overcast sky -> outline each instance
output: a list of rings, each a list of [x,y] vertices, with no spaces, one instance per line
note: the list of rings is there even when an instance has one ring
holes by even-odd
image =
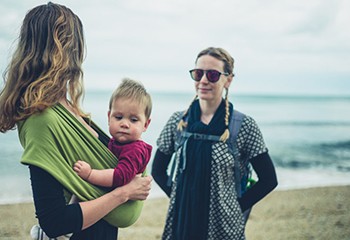
[[[197,53],[208,46],[222,47],[229,51],[235,60],[235,75],[234,82],[231,86],[231,91],[239,93],[272,93],[323,94],[350,95],[350,0],[313,0],[303,1],[287,0],[283,1],[271,0],[260,1],[216,0],[109,0],[66,0],[57,2],[71,8],[81,19],[84,25],[87,47],[87,57],[84,64],[86,89],[114,89],[123,77],[130,77],[140,81],[151,91],[193,91],[193,83],[187,71],[193,67]],[[26,12],[33,7],[47,2],[31,0],[22,1],[16,0],[0,0],[0,67],[1,73],[5,69],[22,21]]]

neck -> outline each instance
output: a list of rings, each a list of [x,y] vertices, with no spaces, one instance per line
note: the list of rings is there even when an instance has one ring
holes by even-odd
[[[208,124],[211,120],[219,106],[220,106],[222,99],[218,99],[217,101],[209,101],[201,100],[200,98],[199,102],[201,111],[201,121],[204,123]]]
[[[220,106],[222,100],[221,98],[215,101],[211,101],[201,100],[200,98],[199,102],[202,114],[203,115],[213,115],[216,111],[219,106]]]
[[[61,98],[59,101],[60,104],[62,105],[69,111],[74,115],[77,116],[77,112],[76,109],[74,109],[67,99],[64,97],[65,98]]]

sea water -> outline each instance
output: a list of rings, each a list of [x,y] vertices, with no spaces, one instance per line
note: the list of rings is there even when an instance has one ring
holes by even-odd
[[[232,94],[230,99],[236,109],[254,118],[260,127],[270,154],[276,168],[279,184],[277,189],[285,189],[350,184],[350,96],[300,96],[252,95],[238,95]],[[22,149],[18,140],[17,131],[10,131],[5,134],[0,134],[0,147],[1,151],[0,158],[0,203],[8,203],[32,201],[28,167],[20,164]],[[152,92],[153,108],[150,126],[143,136],[144,140],[153,146],[153,155],[157,149],[156,140],[171,114],[175,111],[186,109],[193,98],[193,94],[187,93],[168,93]],[[90,91],[86,93],[83,106],[86,111],[91,113],[92,119],[108,134],[107,115],[109,99],[112,91]],[[150,197],[165,196],[154,182]],[[148,168],[150,173],[151,162]]]

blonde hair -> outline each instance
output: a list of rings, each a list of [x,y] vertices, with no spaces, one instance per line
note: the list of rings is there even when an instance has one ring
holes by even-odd
[[[121,98],[126,98],[132,100],[130,101],[135,101],[144,106],[145,110],[145,115],[147,120],[149,119],[151,114],[152,108],[152,100],[150,95],[146,90],[142,83],[139,82],[128,78],[123,78],[122,82],[114,92],[113,92],[109,102],[109,110],[111,110],[114,101]]]
[[[67,7],[49,2],[48,4],[38,6],[29,11],[24,18],[21,28],[17,47],[7,68],[4,74],[4,87],[0,94],[0,131],[3,132],[15,128],[15,124],[19,121],[24,120],[35,113],[40,112],[57,103],[61,98],[69,96],[71,105],[80,115],[84,115],[80,108],[79,102],[84,95],[82,63],[84,58],[84,40],[83,27],[79,18]]]
[[[234,76],[233,72],[234,64],[234,60],[232,56],[225,50],[221,48],[210,47],[201,51],[197,56],[195,63],[197,63],[197,60],[201,57],[205,55],[208,55],[213,57],[224,62],[224,71],[225,72]],[[221,136],[220,141],[226,142],[226,141],[229,137],[229,120],[230,114],[229,110],[228,89],[229,88],[225,88],[226,93],[225,94],[225,130]],[[187,115],[189,110],[193,103],[197,98],[199,96],[195,95],[195,96],[191,103],[189,107],[185,112],[182,118],[178,124],[177,129],[181,131],[186,127],[187,127],[187,122],[183,121]]]

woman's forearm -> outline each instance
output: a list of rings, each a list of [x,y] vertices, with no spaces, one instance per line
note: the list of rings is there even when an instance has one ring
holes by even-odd
[[[123,187],[121,187],[96,199],[90,201],[84,202],[80,202],[81,209],[83,214],[83,224],[82,229],[86,229],[98,221],[106,215],[115,208],[126,202],[128,199],[128,197]]]
[[[137,175],[131,182],[121,187],[117,188],[110,192],[94,200],[89,201],[80,203],[83,215],[83,223],[82,230],[92,225],[102,218],[111,211],[115,208],[119,206],[129,200],[144,200],[148,197],[151,186],[152,179],[150,176],[144,177]]]
[[[156,182],[160,187],[166,194],[169,198],[171,191],[171,186],[167,184],[168,179],[167,172],[167,168],[171,158],[171,155],[167,155],[163,153],[158,149],[155,154],[155,155],[152,166],[152,175],[154,178]]]
[[[263,198],[275,188],[278,184],[277,179],[275,168],[271,159],[268,153],[264,153],[259,155],[252,159],[251,158],[251,163],[255,172],[257,173],[258,177],[258,182],[242,196],[239,200],[242,210],[244,211],[248,209]]]

